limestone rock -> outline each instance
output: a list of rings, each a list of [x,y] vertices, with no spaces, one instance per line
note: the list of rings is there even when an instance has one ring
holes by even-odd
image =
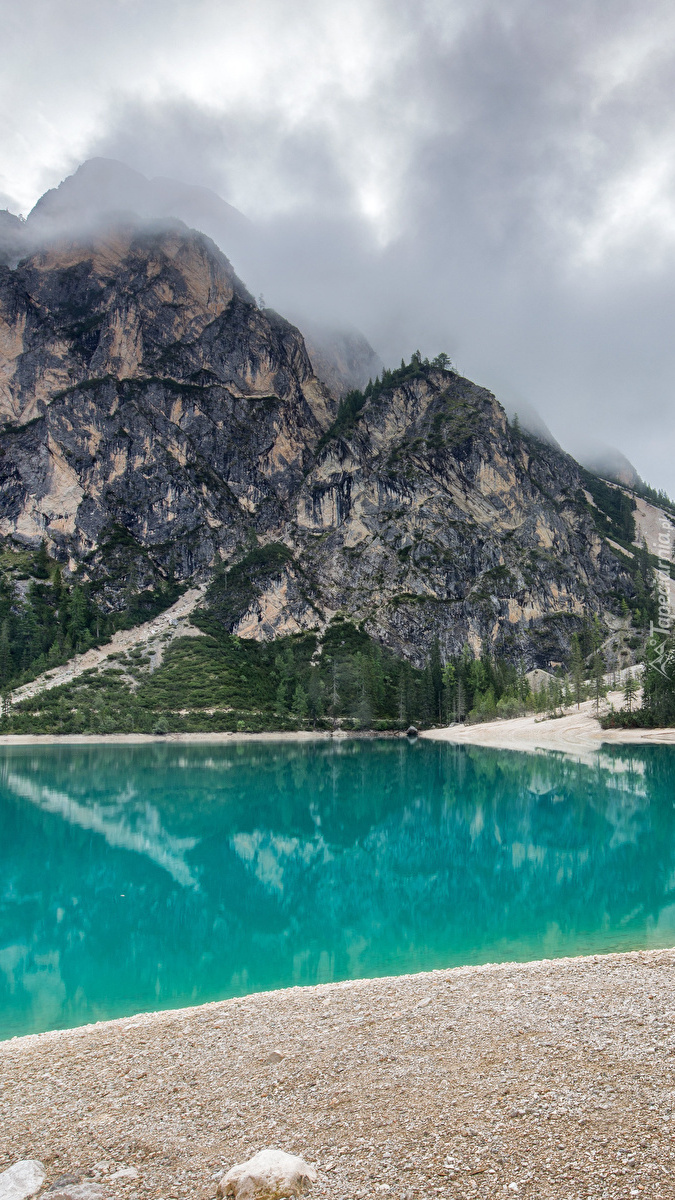
[[[317,1178],[316,1171],[300,1157],[272,1148],[265,1148],[246,1162],[235,1166],[219,1181],[218,1192],[219,1197],[234,1197],[238,1200],[279,1200],[283,1197],[300,1196]]]
[[[0,1200],[26,1200],[37,1192],[41,1187],[45,1178],[45,1168],[39,1160],[22,1160],[17,1162],[0,1174]]]

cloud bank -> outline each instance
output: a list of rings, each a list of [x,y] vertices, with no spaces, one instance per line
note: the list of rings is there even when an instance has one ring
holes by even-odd
[[[538,408],[560,441],[576,451],[597,441],[621,446],[648,480],[675,493],[675,341],[671,333],[675,263],[675,119],[673,112],[675,11],[660,1],[504,0],[499,5],[478,0],[326,0],[321,6],[302,0],[191,0],[105,0],[94,6],[79,0],[26,0],[19,11],[4,3],[6,60],[0,90],[1,191],[14,211],[27,211],[41,193],[92,154],[118,158],[149,176],[168,176],[212,188],[256,222],[259,233],[256,259],[236,263],[250,287],[282,311],[360,326],[385,361],[446,348],[464,372],[493,388],[512,408],[526,401]]]

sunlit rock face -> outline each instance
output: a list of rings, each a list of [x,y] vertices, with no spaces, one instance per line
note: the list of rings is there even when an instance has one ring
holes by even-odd
[[[270,309],[260,309],[211,240],[173,221],[114,225],[78,240],[58,240],[0,272],[0,534],[33,547],[44,537],[53,556],[97,582],[102,603],[121,608],[127,586],[150,587],[163,577],[207,579],[217,560],[234,561],[255,544],[284,543],[291,555],[253,589],[240,612],[230,612],[230,630],[246,637],[265,638],[322,626],[337,612],[350,614],[378,639],[421,663],[435,634],[448,653],[468,642],[477,652],[486,642],[531,665],[563,658],[578,613],[607,606],[611,593],[631,586],[618,561],[597,535],[584,504],[577,464],[556,447],[514,434],[494,396],[450,371],[428,371],[367,401],[354,421],[331,435],[338,399],[315,375],[300,331]],[[110,569],[122,545],[125,569]]]

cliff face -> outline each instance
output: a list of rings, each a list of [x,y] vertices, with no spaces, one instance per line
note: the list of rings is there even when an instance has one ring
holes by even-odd
[[[295,499],[293,538],[305,588],[311,579],[313,600],[328,614],[343,610],[354,615],[372,635],[421,664],[435,634],[446,653],[458,653],[467,640],[477,653],[485,641],[511,655],[523,653],[530,661],[557,661],[566,655],[569,637],[585,607],[601,612],[614,588],[632,588],[615,557],[600,538],[585,506],[576,462],[553,447],[513,433],[493,395],[469,381],[446,371],[433,372],[391,389],[365,405],[351,429],[329,441],[316,458]],[[260,621],[273,629],[280,585],[277,579],[240,622],[249,635],[255,630],[256,607]],[[284,614],[289,614],[291,596],[299,605],[300,594],[290,566],[286,571]],[[307,603],[302,624],[311,625],[316,619]]]
[[[574,618],[585,607],[601,610],[614,590],[631,586],[617,559],[598,536],[585,504],[577,464],[555,448],[513,433],[492,394],[447,371],[422,369],[371,398],[352,421],[334,423],[338,402],[315,377],[300,332],[276,314],[260,309],[210,240],[177,224],[121,228],[83,243],[60,243],[0,271],[0,534],[35,546],[43,536],[55,556],[93,581],[105,603],[119,608],[129,587],[143,587],[170,574],[181,580],[208,577],[216,558],[241,559],[247,544],[283,543],[287,551],[258,574],[228,626],[245,636],[264,637],[323,624],[337,610],[352,614],[374,635],[414,660],[422,660],[435,633],[449,652],[468,640],[477,650],[484,639],[536,662],[562,658]]]
[[[262,530],[279,525],[311,459],[312,449],[331,417],[335,402],[313,375],[300,333],[274,313],[260,311],[217,248],[201,235],[174,227],[120,230],[84,245],[61,245],[28,258],[17,269],[0,271],[0,416],[5,420],[0,461],[0,532],[30,542],[45,536],[58,556],[76,563],[91,554],[90,570],[105,569],[101,547],[120,528],[138,548],[138,571],[174,569],[181,579],[210,564],[217,546],[229,554],[254,515]]]

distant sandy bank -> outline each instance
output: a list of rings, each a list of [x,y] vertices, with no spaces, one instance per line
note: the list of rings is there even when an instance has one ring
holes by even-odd
[[[582,703],[580,710],[557,719],[543,719],[540,715],[468,725],[459,724],[445,728],[423,731],[421,737],[449,742],[523,751],[548,750],[567,752],[585,752],[598,749],[607,744],[675,744],[675,729],[615,729],[603,730],[592,713],[593,701]]]

